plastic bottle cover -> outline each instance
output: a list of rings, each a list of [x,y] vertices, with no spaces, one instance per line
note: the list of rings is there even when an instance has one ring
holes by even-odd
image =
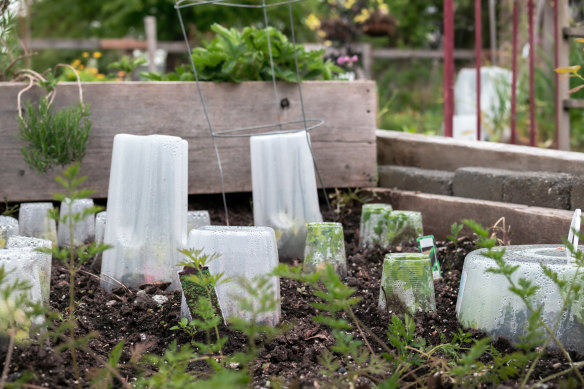
[[[104,238],[104,243],[114,246],[103,253],[101,287],[110,290],[120,285],[114,279],[130,287],[137,287],[145,283],[160,281],[171,282],[170,290],[180,288],[176,265],[179,261],[178,249],[184,248],[186,244],[188,189],[188,143],[178,137],[158,135],[142,136],[119,134],[114,139],[107,208],[107,219]]]
[[[313,160],[308,143],[306,131],[292,133],[251,136],[250,141],[253,200],[254,222],[255,226],[268,226],[274,229],[278,243],[279,256],[283,258],[302,258],[305,246],[306,231],[305,224],[309,222],[322,222],[322,217],[319,207]]]

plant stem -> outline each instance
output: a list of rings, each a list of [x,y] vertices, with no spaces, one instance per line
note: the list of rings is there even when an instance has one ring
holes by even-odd
[[[366,345],[372,355],[375,355],[375,353],[368,341],[359,324],[359,322],[350,306],[347,310],[354,321],[358,330]]]
[[[569,368],[544,378],[537,381],[534,385],[530,386],[530,388],[533,388],[546,382],[550,381],[563,375],[568,373],[576,368],[580,368],[580,367],[584,366],[584,361],[582,361],[576,363]]]
[[[8,348],[5,360],[4,367],[2,372],[2,376],[0,380],[0,389],[4,389],[5,384],[8,376],[10,362],[12,357],[14,347],[15,331],[15,326],[13,325],[10,331],[10,336]]]
[[[82,388],[80,379],[80,375],[78,366],[75,346],[73,341],[75,338],[75,329],[76,325],[74,316],[75,302],[75,263],[74,240],[74,227],[75,227],[73,219],[73,199],[71,195],[67,204],[68,209],[67,222],[69,233],[69,271],[70,275],[69,288],[69,322],[71,343],[69,348],[71,353],[72,361],[78,389]]]

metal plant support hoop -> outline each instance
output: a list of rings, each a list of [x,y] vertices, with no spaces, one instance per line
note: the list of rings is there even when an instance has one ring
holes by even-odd
[[[305,113],[298,62],[292,11],[292,4],[303,0],[276,1],[271,3],[267,0],[246,0],[250,2],[256,2],[260,4],[252,4],[235,1],[219,0],[174,0],[189,59],[195,79],[198,94],[201,101],[203,111],[211,136],[219,170],[222,196],[226,218],[226,224],[229,225],[229,216],[226,198],[223,169],[216,139],[222,137],[249,137],[253,136],[279,134],[302,131],[306,130],[306,136],[317,178],[322,189],[329,212],[333,214],[323,181],[314,157],[313,151],[309,136],[310,131],[321,126],[325,121],[321,119],[307,118]],[[278,122],[269,124],[217,131],[213,127],[207,107],[200,85],[198,73],[192,55],[192,51],[181,13],[181,9],[189,7],[209,4],[221,6],[260,9],[262,10],[268,45],[274,95],[274,105]],[[274,69],[274,64],[272,52],[270,35],[268,30],[270,26],[267,12],[268,8],[274,7],[288,4],[288,10],[291,33],[291,40],[294,50],[295,68],[302,119],[284,122],[281,119],[281,109]],[[301,128],[285,129],[285,126],[296,125]]]

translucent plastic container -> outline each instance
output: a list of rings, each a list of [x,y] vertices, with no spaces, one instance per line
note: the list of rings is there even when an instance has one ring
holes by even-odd
[[[276,239],[272,228],[265,227],[203,226],[199,228],[191,230],[189,234],[188,245],[189,249],[203,249],[204,253],[211,254],[215,253],[221,256],[209,263],[209,272],[214,275],[224,272],[224,278],[228,281],[217,285],[215,289],[224,320],[227,324],[229,318],[238,317],[249,320],[251,319],[251,314],[241,308],[237,297],[250,297],[247,293],[237,282],[238,277],[251,280],[255,277],[269,274],[278,264],[278,255]],[[279,303],[277,309],[260,316],[259,321],[271,325],[275,325],[279,322],[281,314]],[[276,299],[280,299],[280,284],[279,277],[273,276],[269,280]]]
[[[433,278],[430,259],[427,254],[419,253],[389,253],[384,259],[379,301],[379,308],[384,311],[387,307],[387,299],[397,298],[402,302],[411,314],[415,314],[418,310],[427,311],[432,311],[436,309]]]
[[[304,258],[304,271],[315,271],[319,269],[327,263],[332,264],[337,272],[342,277],[346,277],[347,272],[343,228],[341,223],[334,223],[323,222],[319,223],[307,223],[307,234]]]
[[[129,287],[137,287],[143,284],[159,281],[171,282],[170,290],[180,289],[176,264],[181,260],[177,250],[186,247],[188,174],[188,143],[179,137],[157,135],[143,136],[119,134],[114,139],[107,208],[107,221],[105,229],[104,243],[114,246],[103,253],[101,272],[101,286],[108,291],[119,286],[112,278]]]
[[[471,252],[466,257],[462,273],[456,309],[458,320],[465,326],[482,330],[494,338],[504,337],[513,342],[518,342],[525,333],[530,313],[522,300],[509,290],[509,284],[503,275],[488,273],[486,269],[496,267],[494,260],[481,255],[486,251],[482,249]],[[534,306],[542,306],[542,317],[548,325],[553,326],[562,304],[557,286],[543,273],[540,263],[544,264],[558,273],[562,279],[567,280],[572,278],[577,268],[575,264],[568,264],[564,247],[557,245],[524,245],[520,246],[507,246],[504,259],[508,264],[520,266],[513,276],[515,283],[520,278],[528,279],[539,287],[533,298]],[[584,308],[584,299],[581,293],[564,315],[555,334],[567,349],[584,353],[584,326],[577,318]],[[555,344],[550,342],[549,346],[555,349]],[[580,250],[584,249],[581,245]]]
[[[94,241],[95,237],[95,216],[92,214],[75,224],[74,233],[74,246],[77,247]],[[60,247],[64,247],[69,246],[70,234],[68,224],[68,222],[64,223],[59,223],[58,228],[58,241]],[[72,201],[72,214],[79,214],[94,206],[94,203],[92,199],[80,199]],[[69,204],[70,200],[66,199],[60,206],[60,218],[62,219],[69,213]]]
[[[50,202],[43,202],[39,203],[21,203],[19,209],[19,223],[20,235],[25,236],[49,240],[56,246],[58,244],[56,223],[54,219],[48,217],[48,212],[53,209],[53,204]]]
[[[0,215],[0,248],[5,248],[8,238],[12,236],[19,235],[19,227],[18,220],[12,217],[8,216],[4,216]]]
[[[374,203],[370,204],[363,204],[360,223],[360,230],[359,241],[361,246],[366,247],[372,247],[376,245],[386,246],[385,241],[385,235],[387,228],[387,220],[392,209],[391,205],[387,204]]]
[[[322,222],[322,217],[319,207],[316,182],[313,161],[305,131],[292,133],[252,136],[250,140],[254,220],[255,226],[267,226],[273,228],[277,238],[279,254],[281,258],[302,258],[304,253],[306,233],[305,224],[309,222]]]
[[[405,241],[414,240],[423,235],[423,226],[421,213],[416,211],[411,211],[393,210],[389,215],[387,221],[387,229],[385,234],[384,241],[387,246],[398,245]]]
[[[187,234],[193,229],[203,226],[211,225],[209,212],[205,210],[197,210],[195,211],[188,211],[187,216]]]
[[[9,272],[5,281],[7,285],[12,283],[17,280],[26,282],[32,287],[26,292],[29,300],[33,303],[44,303],[43,288],[40,278],[41,269],[46,260],[47,254],[40,253],[31,248],[25,248],[14,248],[0,249],[0,266],[4,266],[5,270]],[[14,306],[14,296],[9,300],[5,300],[0,295],[0,344],[7,344],[8,340],[8,336],[6,333],[8,323],[4,320],[9,309],[13,312],[22,329],[16,333],[15,338],[17,344],[21,344],[27,341],[31,335],[35,332],[36,328],[44,322],[44,317],[34,317],[29,321],[21,307]]]
[[[50,293],[50,287],[52,264],[52,255],[50,254],[39,253],[35,256],[38,262],[39,278],[43,303],[47,306],[49,305]],[[38,248],[43,248],[52,249],[53,243],[49,240],[42,239],[23,236],[13,236],[8,239],[7,246],[8,249],[30,249],[35,250]]]
[[[106,226],[107,216],[107,211],[103,211],[98,213],[95,215],[95,242],[96,244],[100,244],[104,242],[105,226]]]

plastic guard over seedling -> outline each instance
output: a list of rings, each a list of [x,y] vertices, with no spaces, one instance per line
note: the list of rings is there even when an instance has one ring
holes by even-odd
[[[4,216],[0,215],[0,243],[4,240],[4,247],[9,237],[19,235],[19,227],[18,220],[10,216]],[[2,247],[1,243],[0,248]]]
[[[189,249],[203,248],[204,255],[218,255],[218,258],[210,262],[208,266],[210,273],[215,276],[223,273],[223,282],[214,287],[225,324],[232,317],[237,317],[247,320],[252,320],[252,313],[241,306],[241,300],[246,299],[252,299],[259,304],[257,300],[260,296],[255,296],[249,291],[242,287],[238,281],[242,279],[250,282],[258,277],[269,275],[279,264],[276,239],[273,229],[266,227],[204,226],[190,231],[188,242]],[[277,307],[271,311],[262,313],[257,319],[261,323],[275,325],[279,322],[281,313],[279,302]],[[280,294],[280,284],[278,276],[270,276],[268,283],[275,298],[279,300]]]
[[[359,241],[361,246],[366,247],[372,247],[376,245],[380,245],[384,246],[384,239],[386,228],[386,221],[392,209],[391,205],[374,203],[375,204],[363,204],[360,223],[360,232]]]
[[[464,263],[456,308],[457,318],[465,326],[485,331],[492,338],[504,337],[514,343],[521,342],[521,337],[525,335],[531,313],[520,297],[509,290],[509,283],[504,275],[492,273],[488,269],[497,267],[493,259],[485,256],[486,248],[468,253]],[[518,267],[511,278],[517,284],[521,277],[538,287],[530,298],[533,305],[542,309],[540,316],[552,329],[564,302],[556,284],[544,272],[542,265],[556,273],[560,280],[568,281],[573,280],[576,273],[582,274],[577,265],[566,258],[566,247],[558,245],[520,245],[516,246],[506,246],[503,258],[506,264]],[[584,353],[584,326],[581,321],[580,315],[584,306],[584,300],[581,293],[575,297],[571,306],[566,309],[559,322],[555,335],[566,349]],[[557,348],[554,342],[549,342],[549,348]],[[582,250],[582,245],[577,248]]]
[[[118,287],[120,282],[129,287],[138,287],[143,284],[159,281],[171,283],[169,290],[180,289],[176,265],[180,262],[180,256],[177,250],[186,247],[188,197],[188,143],[179,137],[158,135],[140,136],[124,134],[117,134],[114,139],[107,208],[107,221],[105,229],[104,243],[114,247],[103,253],[101,272],[101,286],[108,290]]]
[[[19,209],[19,227],[21,235],[31,237],[50,240],[54,246],[58,245],[56,221],[48,216],[48,212],[53,209],[53,204],[49,202],[42,202],[38,203],[21,203]]]
[[[209,212],[205,210],[197,210],[195,211],[188,211],[187,216],[187,236],[190,230],[203,226],[211,225]]]
[[[384,259],[379,301],[379,308],[385,311],[387,304],[387,299],[394,294],[407,308],[410,314],[415,314],[418,310],[429,311],[436,310],[434,288],[431,266],[430,260],[428,256],[422,253],[389,253]]]
[[[93,213],[81,220],[76,222],[74,226],[74,246],[76,247],[95,241],[95,217]],[[71,206],[71,210],[72,214],[80,214],[94,206],[94,203],[92,199],[85,198],[83,199],[74,200]],[[64,247],[69,246],[69,233],[68,220],[67,222],[58,224],[58,241],[60,247]],[[67,199],[61,203],[60,212],[60,220],[61,220],[68,215],[70,199]]]
[[[341,223],[307,223],[307,234],[304,261],[304,271],[310,272],[319,270],[327,263],[332,264],[339,275],[344,278],[347,275],[343,228]]]
[[[306,131],[290,133],[252,136],[250,140],[254,221],[255,226],[265,226],[273,228],[277,236],[279,255],[284,258],[301,258],[305,247],[306,229],[305,224],[309,222],[322,222],[322,217],[319,207],[314,166]]]

